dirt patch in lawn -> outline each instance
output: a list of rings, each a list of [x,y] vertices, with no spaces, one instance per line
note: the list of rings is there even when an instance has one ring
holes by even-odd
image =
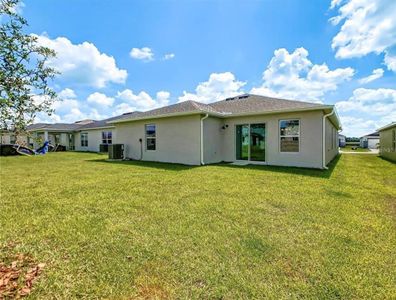
[[[32,291],[33,285],[40,275],[45,265],[44,263],[38,263],[29,255],[21,253],[12,253],[16,244],[10,243],[5,246],[1,247],[2,256],[0,258],[0,299],[16,298],[17,299],[29,295]]]

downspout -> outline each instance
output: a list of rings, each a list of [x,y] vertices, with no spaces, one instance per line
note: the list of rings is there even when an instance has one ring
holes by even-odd
[[[200,155],[200,161],[201,165],[204,165],[204,152],[203,135],[203,122],[207,117],[208,119],[209,114],[206,114],[205,116],[200,119],[200,139],[201,143],[200,144],[201,148]]]
[[[326,165],[325,157],[326,153],[326,135],[325,128],[326,124],[325,122],[327,117],[328,117],[334,114],[335,110],[334,109],[334,107],[331,112],[323,116],[322,129],[322,168],[327,170],[328,168]]]

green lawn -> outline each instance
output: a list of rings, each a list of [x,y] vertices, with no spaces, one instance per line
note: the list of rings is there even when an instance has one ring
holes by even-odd
[[[343,147],[341,149],[342,151],[357,152],[370,152],[370,150],[366,148],[356,147],[358,148],[354,150],[351,149],[354,147],[355,147],[357,146],[348,146],[350,145]]]
[[[47,263],[44,271],[34,286],[30,298],[44,298],[69,299],[75,298],[146,299],[156,298],[201,299],[250,299],[254,298],[291,299],[301,298],[312,299],[396,299],[396,165],[373,155],[343,155],[328,171],[258,166],[252,167],[221,165],[198,167],[142,162],[105,162],[105,155],[78,153],[51,153],[45,156],[29,157],[1,157],[0,248],[0,260],[6,261],[16,253],[30,254],[37,262]],[[16,247],[3,247],[8,243],[15,243]]]

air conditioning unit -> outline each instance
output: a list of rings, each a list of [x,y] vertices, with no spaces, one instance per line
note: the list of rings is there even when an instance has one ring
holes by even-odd
[[[103,153],[108,152],[109,145],[107,144],[100,144],[100,150],[99,148],[100,152],[105,152]]]
[[[108,145],[108,147],[109,159],[123,159],[124,157],[124,145],[122,144],[111,144],[113,145]]]

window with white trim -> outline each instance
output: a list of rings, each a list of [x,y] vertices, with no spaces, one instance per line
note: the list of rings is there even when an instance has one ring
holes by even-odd
[[[146,124],[145,126],[146,144],[146,150],[156,150],[156,125],[154,124]]]
[[[108,144],[106,145],[112,144],[112,132],[110,131],[106,132],[105,130],[103,133],[102,131],[102,144]]]
[[[396,129],[393,129],[392,132],[392,152],[396,152]]]
[[[300,134],[300,120],[296,119],[291,119],[293,120],[280,120],[279,123],[280,132],[279,141],[279,146],[280,152],[299,152]]]
[[[81,133],[80,137],[81,139],[81,147],[88,147],[88,133]]]

